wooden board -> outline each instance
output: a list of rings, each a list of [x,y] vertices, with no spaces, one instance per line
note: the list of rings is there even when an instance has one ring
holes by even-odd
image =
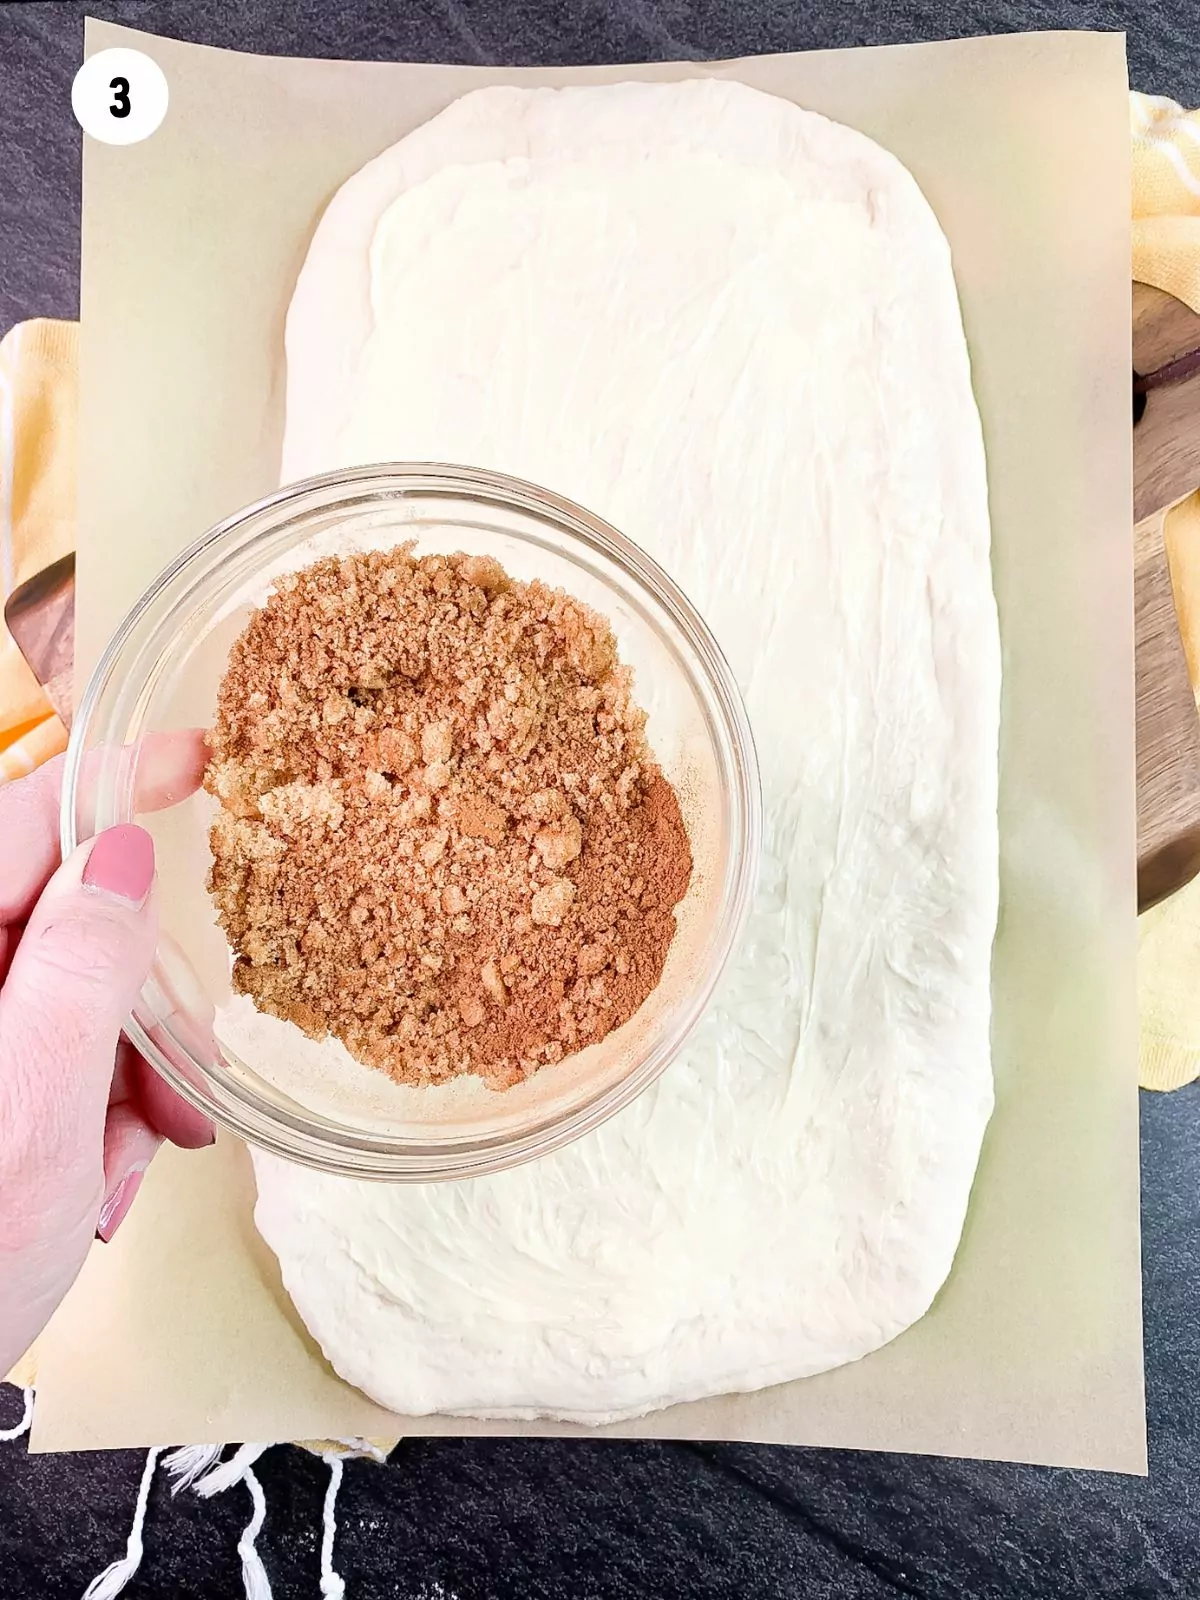
[[[1140,522],[1135,531],[1136,730],[1139,910],[1175,891],[1200,871],[1200,724],[1182,645],[1163,536],[1164,512]]]
[[[72,685],[74,650],[74,590],[75,556],[71,553],[20,585],[10,595],[4,609],[5,622],[15,642],[29,663],[52,704],[69,729],[72,718]]]
[[[1200,487],[1200,369],[1183,382],[1153,387],[1145,397],[1145,410],[1134,426],[1134,524],[1174,504]],[[1180,301],[1147,285],[1133,284],[1133,370],[1140,375],[1154,374],[1188,352],[1200,350],[1200,317]]]
[[[1134,557],[1139,910],[1165,897],[1200,873],[1200,723],[1181,639],[1163,536],[1164,511],[1200,486],[1200,375],[1200,370],[1183,381],[1149,389],[1144,411],[1134,425]],[[1200,317],[1163,292],[1136,283],[1133,287],[1133,367],[1136,374],[1153,374],[1200,345]]]

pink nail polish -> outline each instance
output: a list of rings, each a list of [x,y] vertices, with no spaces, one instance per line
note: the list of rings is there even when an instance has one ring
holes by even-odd
[[[82,882],[87,886],[140,905],[145,900],[154,877],[155,863],[153,840],[146,831],[132,823],[109,828],[96,839],[84,870]]]
[[[103,1203],[97,1221],[96,1238],[106,1243],[110,1241],[131,1207],[145,1176],[145,1168],[135,1168],[126,1175]]]

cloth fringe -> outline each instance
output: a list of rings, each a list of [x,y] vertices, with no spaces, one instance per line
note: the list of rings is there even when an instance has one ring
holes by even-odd
[[[113,1600],[122,1593],[139,1568],[143,1553],[143,1531],[151,1486],[160,1452],[157,1447],[148,1451],[137,1499],[133,1524],[127,1542],[125,1555],[111,1564],[89,1583],[82,1600]]]
[[[178,1448],[164,1458],[163,1464],[172,1480],[171,1494],[175,1495],[184,1489],[191,1487],[196,1480],[219,1460],[224,1447],[220,1445],[192,1445]]]
[[[324,1600],[345,1600],[345,1582],[333,1567],[333,1553],[336,1534],[336,1503],[344,1468],[344,1458],[338,1455],[326,1455],[325,1459],[331,1469],[323,1507],[323,1528],[321,1554],[320,1592]]]
[[[242,1563],[244,1600],[272,1600],[271,1584],[255,1543],[266,1519],[266,1497],[252,1466],[271,1445],[263,1443],[242,1444],[227,1462],[219,1461],[224,1447],[219,1445],[183,1446],[164,1456],[163,1465],[172,1481],[172,1495],[189,1488],[202,1498],[210,1498],[244,1482],[252,1502],[252,1515],[236,1546]],[[164,1453],[157,1449],[149,1451],[125,1556],[93,1579],[82,1600],[116,1600],[139,1568],[143,1551],[143,1530],[151,1485],[158,1458]]]
[[[273,1600],[268,1573],[256,1545],[266,1521],[266,1495],[252,1465],[271,1447],[270,1443],[243,1443],[226,1462],[221,1460],[224,1445],[187,1445],[168,1452],[159,1447],[148,1451],[125,1553],[90,1582],[82,1600],[117,1600],[139,1569],[144,1552],[143,1534],[152,1483],[161,1458],[173,1496],[187,1489],[206,1500],[244,1483],[251,1500],[251,1516],[238,1541],[245,1600]],[[333,1564],[337,1527],[336,1507],[346,1456],[335,1448],[322,1455],[330,1473],[323,1504],[320,1579],[321,1600],[344,1600],[347,1586]],[[0,1431],[0,1442],[16,1441],[31,1429],[34,1403],[34,1390],[27,1386],[23,1392],[24,1406],[22,1420],[13,1428]],[[330,1442],[333,1446],[381,1461],[386,1460],[386,1450],[359,1439]]]
[[[240,1538],[237,1546],[242,1565],[245,1600],[272,1600],[272,1591],[265,1568],[256,1548],[256,1540],[264,1525],[266,1513],[266,1499],[259,1480],[251,1469],[247,1467],[243,1479],[252,1501],[252,1517]]]
[[[272,1600],[272,1592],[268,1576],[256,1546],[256,1540],[265,1522],[266,1504],[264,1492],[251,1466],[271,1447],[268,1443],[247,1443],[239,1447],[229,1461],[215,1465],[201,1475],[193,1473],[192,1491],[203,1498],[209,1498],[243,1482],[251,1498],[252,1515],[238,1542],[238,1553],[241,1559],[245,1600]],[[197,1452],[204,1447],[193,1447]]]
[[[0,1431],[0,1442],[11,1442],[20,1438],[30,1431],[32,1423],[33,1414],[34,1392],[31,1387],[25,1387],[23,1391],[24,1410],[21,1421],[13,1428]]]
[[[241,1482],[254,1462],[271,1447],[269,1443],[248,1443],[240,1446],[228,1462],[220,1463],[196,1479],[192,1486],[195,1493],[204,1498],[209,1498],[226,1490]]]

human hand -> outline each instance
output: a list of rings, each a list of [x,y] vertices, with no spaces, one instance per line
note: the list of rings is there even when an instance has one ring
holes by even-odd
[[[154,853],[150,835],[133,825],[108,829],[59,865],[58,820],[62,757],[0,792],[0,1378],[29,1346],[73,1282],[95,1237],[108,1240],[129,1209],[146,1168],[163,1138],[190,1149],[211,1143],[214,1136],[208,1121],[175,1095],[120,1034],[153,959],[158,925],[153,901]],[[206,756],[199,734],[159,741],[142,756],[137,781],[139,809],[170,805],[197,788]]]

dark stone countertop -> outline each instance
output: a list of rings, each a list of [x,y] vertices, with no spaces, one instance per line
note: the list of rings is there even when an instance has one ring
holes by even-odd
[[[1144,1266],[1151,1471],[1147,1481],[1065,1471],[807,1449],[561,1441],[405,1441],[386,1468],[352,1462],[341,1493],[337,1561],[353,1600],[870,1600],[902,1594],[940,1600],[1151,1600],[1200,1594],[1200,1087],[1142,1100]],[[80,58],[84,11],[156,32],[229,47],[312,55],[522,63],[717,56],[1063,26],[1127,30],[1133,86],[1200,103],[1200,31],[1195,0],[877,0],[277,0],[163,0],[159,3],[3,5],[0,9],[0,329],[29,314],[77,314],[79,136],[69,110],[69,83]],[[123,1549],[142,1465],[142,1454],[27,1458],[22,1446],[0,1445],[0,1593],[4,1600],[77,1600],[86,1582]],[[169,1496],[160,1478],[151,1497],[144,1564],[128,1599],[229,1600],[243,1593],[236,1543],[250,1510],[243,1488],[208,1502]],[[258,1463],[270,1510],[260,1543],[278,1600],[317,1595],[319,1531],[326,1467],[283,1446]],[[17,1420],[20,1397],[0,1395],[0,1427]]]

